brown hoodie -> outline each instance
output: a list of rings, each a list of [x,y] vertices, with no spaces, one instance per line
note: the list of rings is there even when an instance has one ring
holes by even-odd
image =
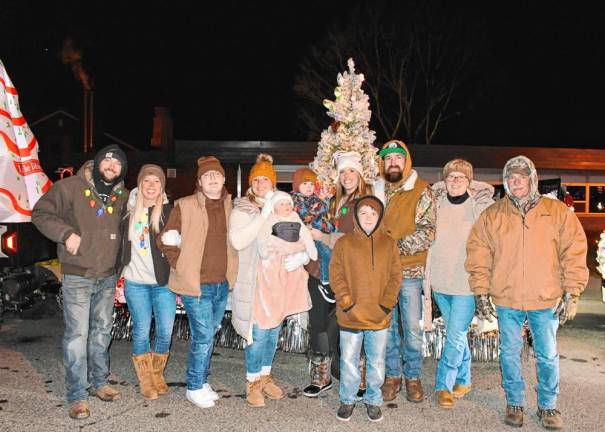
[[[116,199],[112,206],[112,213],[105,212],[102,217],[95,215],[100,207],[92,177],[93,160],[83,164],[77,175],[58,181],[35,205],[32,215],[32,222],[45,236],[57,243],[57,251],[61,266],[62,273],[91,278],[107,277],[115,272],[116,258],[120,244],[119,224],[125,210],[128,194],[121,181],[113,187],[112,192]],[[64,243],[73,232],[81,237],[80,246],[75,256],[66,251]],[[90,201],[95,198],[95,208],[90,207]],[[90,190],[90,196],[85,196],[86,190]]]
[[[339,326],[343,328],[365,330],[379,330],[389,327],[391,318],[391,311],[397,301],[402,277],[401,267],[399,263],[399,253],[396,242],[383,231],[381,224],[384,208],[379,199],[373,196],[365,196],[357,201],[354,209],[355,223],[353,232],[345,235],[336,241],[330,265],[330,285],[336,296],[336,313]],[[367,235],[360,226],[357,216],[360,207],[368,204],[380,209],[378,222],[373,232]]]

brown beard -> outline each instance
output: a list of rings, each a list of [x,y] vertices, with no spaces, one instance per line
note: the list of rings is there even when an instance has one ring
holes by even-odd
[[[118,179],[119,175],[118,173],[113,179],[109,180],[105,175],[105,171],[104,171],[100,173],[101,177],[102,180],[107,183],[112,183],[116,181]],[[115,172],[114,173],[115,175]]]
[[[401,180],[403,176],[401,171],[399,170],[395,171],[385,172],[385,178],[388,182],[392,183],[396,183],[400,181],[402,181]]]

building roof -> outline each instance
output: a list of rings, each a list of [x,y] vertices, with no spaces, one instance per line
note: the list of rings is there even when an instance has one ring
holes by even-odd
[[[537,169],[573,171],[605,172],[605,150],[595,149],[528,147],[430,145],[429,145],[409,145],[414,167],[443,167],[449,160],[460,157],[466,159],[477,168],[502,168],[509,158],[522,154],[532,159]],[[316,156],[317,142],[283,141],[214,141],[192,140],[175,140],[175,161],[177,165],[192,165],[199,156],[214,155],[225,163],[253,164],[258,153],[263,152],[271,154],[274,158],[276,164],[285,165],[293,164],[298,165],[307,164]]]

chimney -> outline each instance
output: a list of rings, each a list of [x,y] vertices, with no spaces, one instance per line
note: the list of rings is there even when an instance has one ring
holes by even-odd
[[[163,151],[172,151],[174,142],[173,129],[173,122],[167,107],[154,107],[155,115],[153,121],[153,126],[151,142],[151,147],[159,149]]]

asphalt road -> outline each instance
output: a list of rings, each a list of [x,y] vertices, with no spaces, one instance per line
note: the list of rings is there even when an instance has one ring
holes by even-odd
[[[394,402],[384,405],[384,421],[373,425],[366,419],[364,407],[359,404],[350,423],[341,423],[334,416],[339,405],[337,385],[320,399],[309,399],[301,395],[301,390],[307,383],[307,362],[303,355],[278,352],[274,367],[274,376],[286,388],[287,397],[280,401],[267,401],[267,408],[249,408],[245,402],[243,352],[229,349],[217,349],[213,358],[210,382],[223,397],[214,408],[203,410],[197,408],[184,399],[187,342],[175,339],[166,375],[172,392],[156,401],[147,402],[137,394],[136,379],[130,358],[131,352],[130,342],[116,341],[111,346],[111,382],[124,393],[121,401],[106,403],[91,397],[91,418],[75,421],[68,418],[64,394],[61,346],[62,320],[59,312],[36,320],[23,320],[8,314],[0,330],[0,431],[54,431],[77,430],[114,431],[257,431],[347,431],[352,430],[403,431],[501,431],[509,429],[502,424],[505,402],[497,363],[473,363],[473,391],[452,410],[442,410],[436,404],[433,394],[436,361],[428,359],[424,362],[423,377],[427,398],[422,404],[411,404],[400,395]],[[605,386],[605,306],[598,300],[581,301],[579,316],[574,324],[559,331],[559,349],[561,356],[561,390],[559,408],[563,414],[567,431],[605,431],[605,410],[602,405]],[[536,411],[534,360],[530,358],[524,361],[527,390],[527,404],[524,431],[542,430],[537,422]]]

